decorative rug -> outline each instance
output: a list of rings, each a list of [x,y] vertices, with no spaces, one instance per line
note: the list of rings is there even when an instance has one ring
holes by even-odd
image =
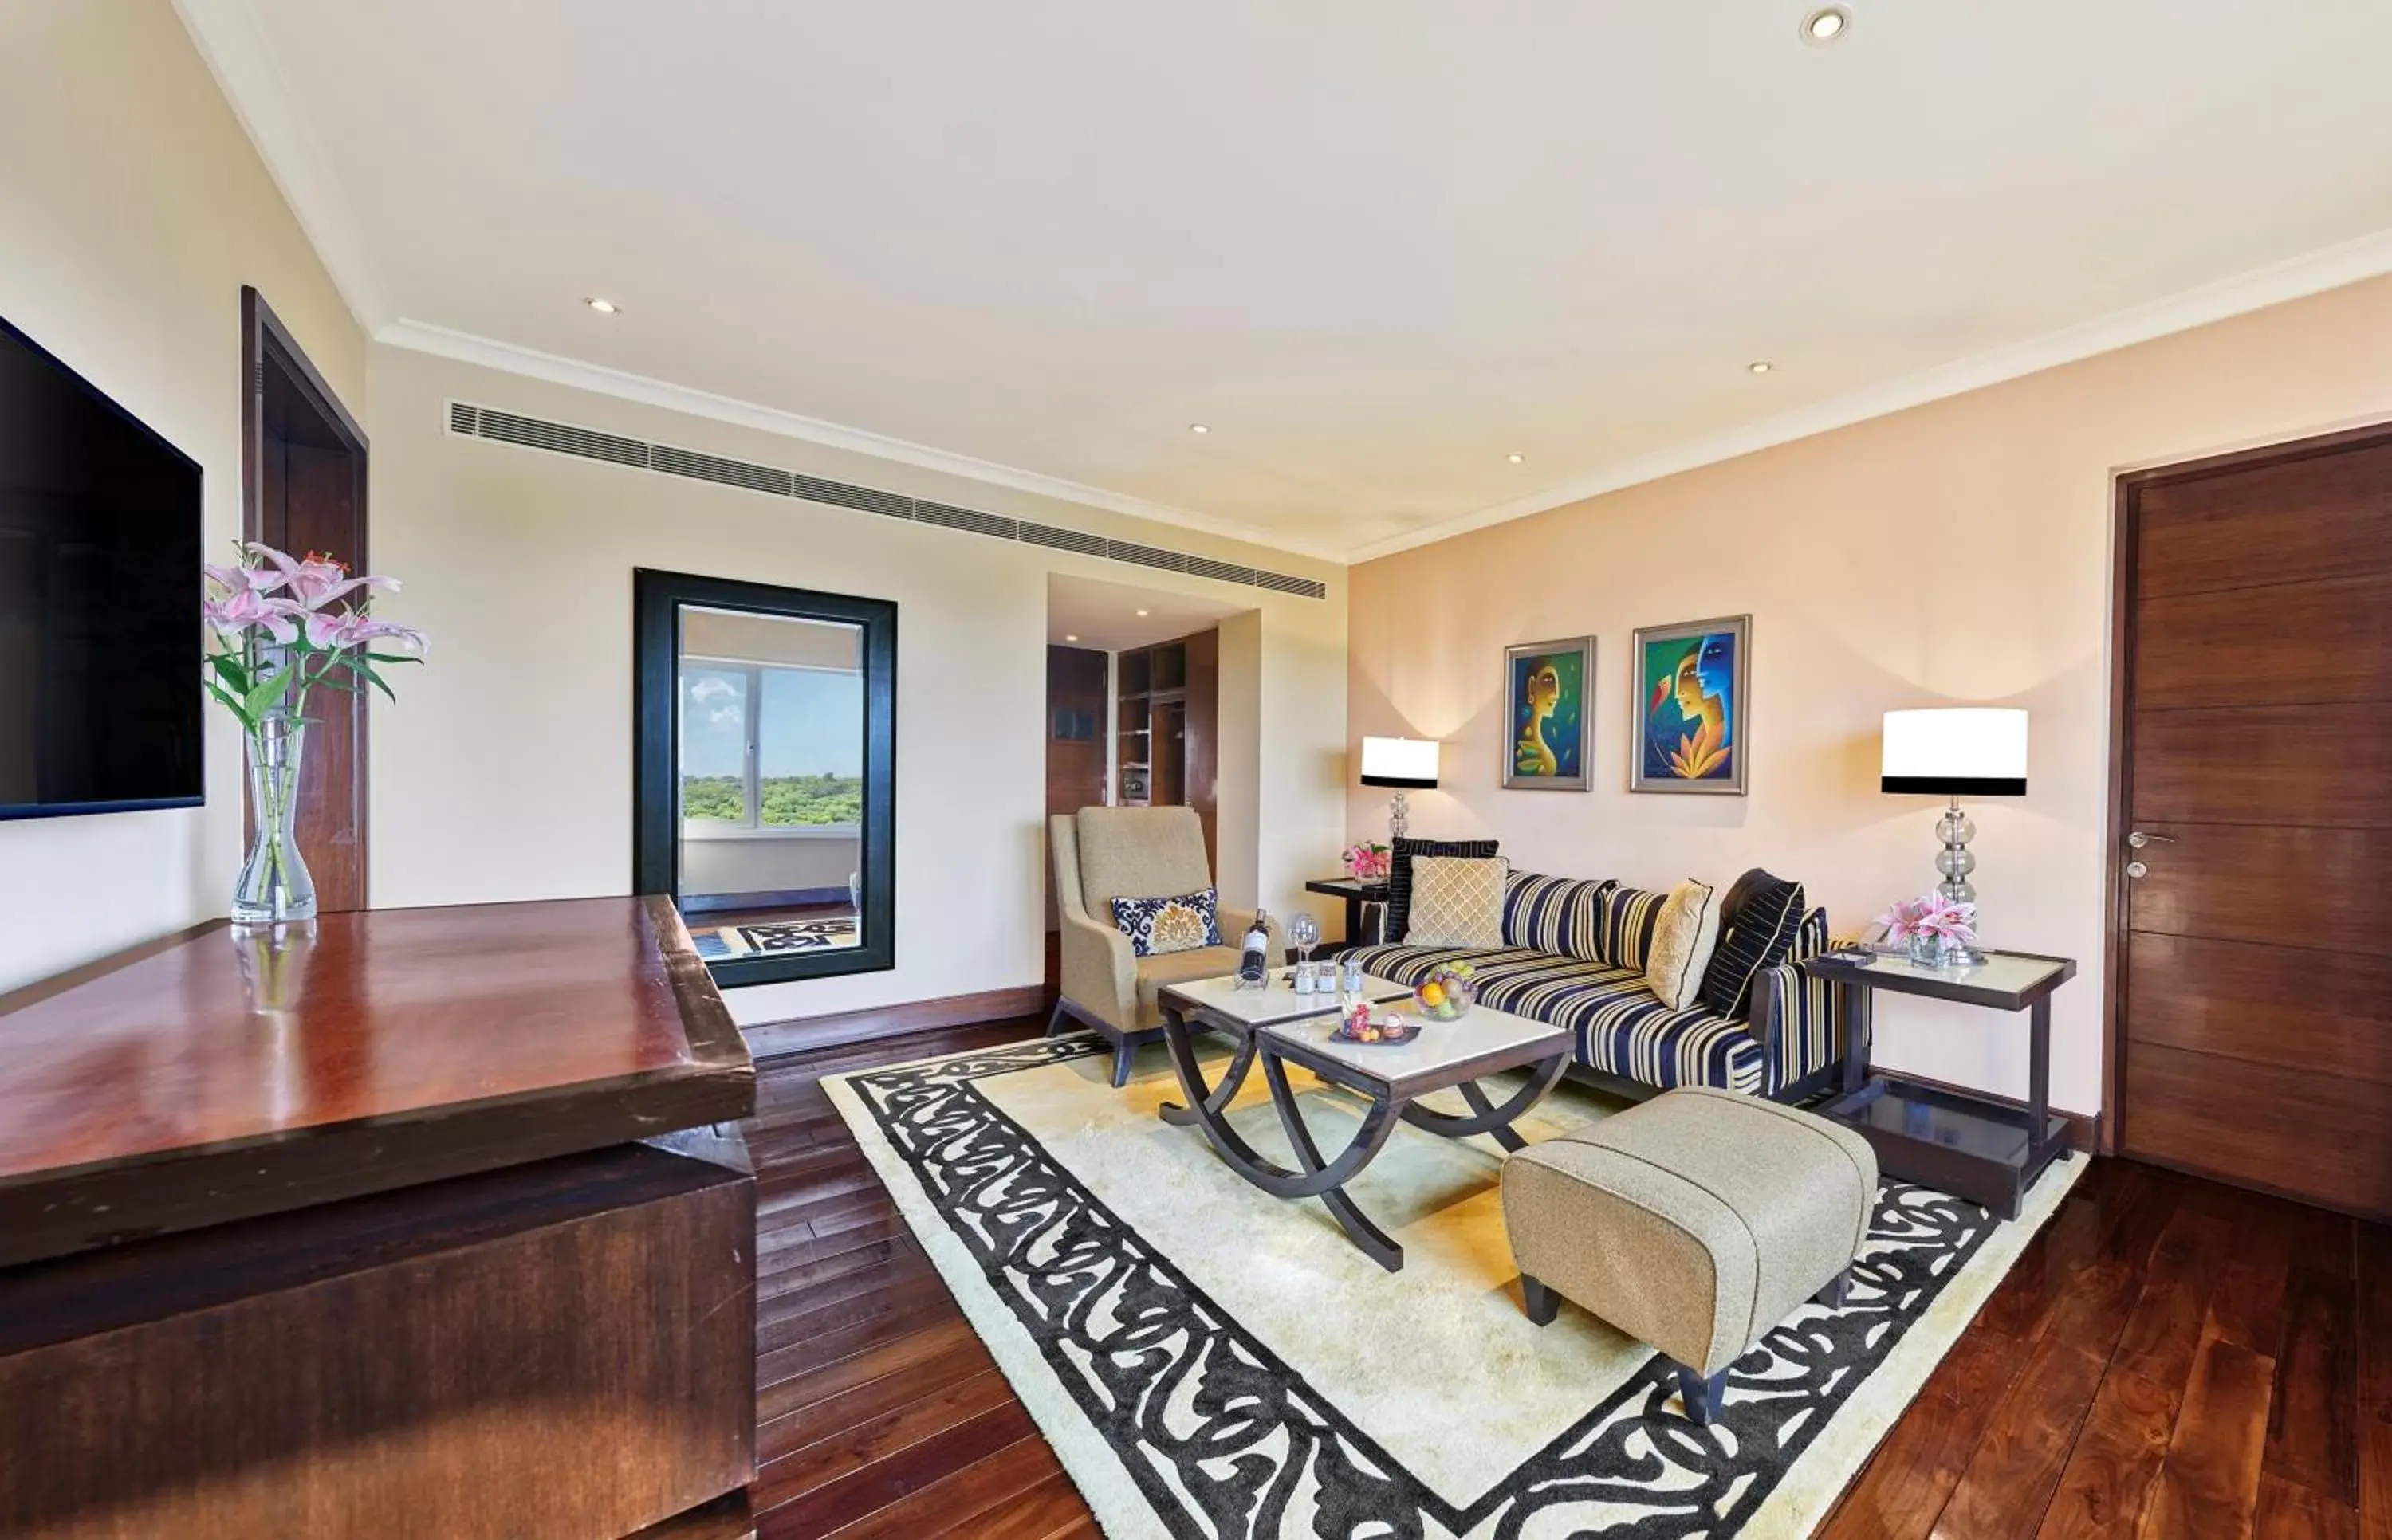
[[[1663,1361],[1573,1305],[1541,1329],[1524,1317],[1499,1205],[1500,1145],[1402,1129],[1348,1191],[1406,1249],[1405,1270],[1386,1275],[1354,1248],[1317,1201],[1283,1202],[1254,1189],[1217,1160],[1199,1131],[1163,1124],[1155,1109],[1179,1091],[1158,1053],[1124,1092],[1109,1087],[1111,1046],[1076,1035],[829,1078],[828,1092],[936,1267],[1112,1539],[1529,1540],[1804,1535],[1824,1514],[2085,1167],[2074,1158],[2048,1171],[2013,1223],[1951,1196],[1888,1181],[1845,1307],[1806,1306],[1733,1367],[1719,1417],[1707,1429],[1686,1419]],[[1517,1126],[1532,1143],[1618,1110],[1621,1104],[1566,1082]],[[1340,1147],[1364,1104],[1291,1068],[1308,1120],[1326,1147]],[[1231,1117],[1259,1149],[1289,1159],[1259,1075]]]
[[[701,957],[724,957],[854,947],[860,945],[859,923],[852,915],[827,919],[722,925],[693,936]]]

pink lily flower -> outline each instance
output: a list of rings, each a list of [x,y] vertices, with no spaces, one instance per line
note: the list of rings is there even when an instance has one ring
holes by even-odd
[[[277,645],[289,645],[298,633],[292,617],[301,612],[288,600],[267,598],[254,589],[242,588],[219,598],[207,599],[203,603],[203,619],[222,636],[232,637],[254,627],[262,627]]]
[[[313,646],[330,651],[363,646],[380,639],[389,641],[399,649],[421,656],[428,652],[428,639],[421,632],[410,628],[371,619],[353,608],[336,614],[319,611],[309,613],[304,617],[307,641]]]
[[[203,563],[204,575],[229,594],[247,591],[264,594],[281,587],[288,580],[280,574],[265,568]]]
[[[269,546],[253,542],[246,548],[274,565],[280,571],[290,599],[305,610],[313,612],[332,600],[363,587],[396,591],[400,586],[396,579],[375,576],[350,576],[342,563],[315,552],[299,561]]]

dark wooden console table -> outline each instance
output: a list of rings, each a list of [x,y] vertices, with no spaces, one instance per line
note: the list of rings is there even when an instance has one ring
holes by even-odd
[[[275,936],[205,925],[0,999],[0,1404],[46,1411],[0,1422],[0,1534],[44,1536],[439,1535],[455,1539],[613,1540],[689,1514],[676,1534],[738,1534],[754,1455],[754,1186],[735,1123],[754,1108],[753,1066],[680,920],[663,899],[609,899],[345,913]]]
[[[2005,1219],[2017,1218],[2024,1195],[2048,1166],[2070,1148],[2069,1120],[2048,1110],[2050,996],[2077,971],[2073,959],[2013,952],[1990,952],[1982,964],[1962,968],[1926,966],[1892,955],[1856,964],[1827,954],[1801,964],[1807,975],[1834,983],[1840,1003],[1845,1079],[1840,1094],[1816,1109],[1864,1134],[1876,1151],[1883,1172],[1975,1201]],[[1874,993],[1880,990],[1953,1001],[2027,1016],[2030,1085],[2023,1108],[1955,1090],[1866,1072]]]
[[[1358,944],[1362,932],[1362,913],[1364,905],[1371,902],[1385,902],[1390,890],[1387,882],[1368,883],[1347,877],[1306,881],[1305,891],[1343,899],[1345,906],[1345,929],[1342,946],[1349,947]]]

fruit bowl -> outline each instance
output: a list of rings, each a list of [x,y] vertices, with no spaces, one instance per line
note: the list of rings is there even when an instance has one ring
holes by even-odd
[[[1466,1015],[1476,1002],[1477,989],[1473,969],[1466,964],[1456,963],[1437,965],[1413,990],[1413,1002],[1423,1017],[1438,1022],[1452,1022]]]

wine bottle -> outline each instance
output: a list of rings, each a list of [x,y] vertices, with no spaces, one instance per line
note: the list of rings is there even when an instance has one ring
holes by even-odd
[[[1238,973],[1238,989],[1261,989],[1267,986],[1268,967],[1269,932],[1268,912],[1258,909],[1242,942],[1242,955]]]

